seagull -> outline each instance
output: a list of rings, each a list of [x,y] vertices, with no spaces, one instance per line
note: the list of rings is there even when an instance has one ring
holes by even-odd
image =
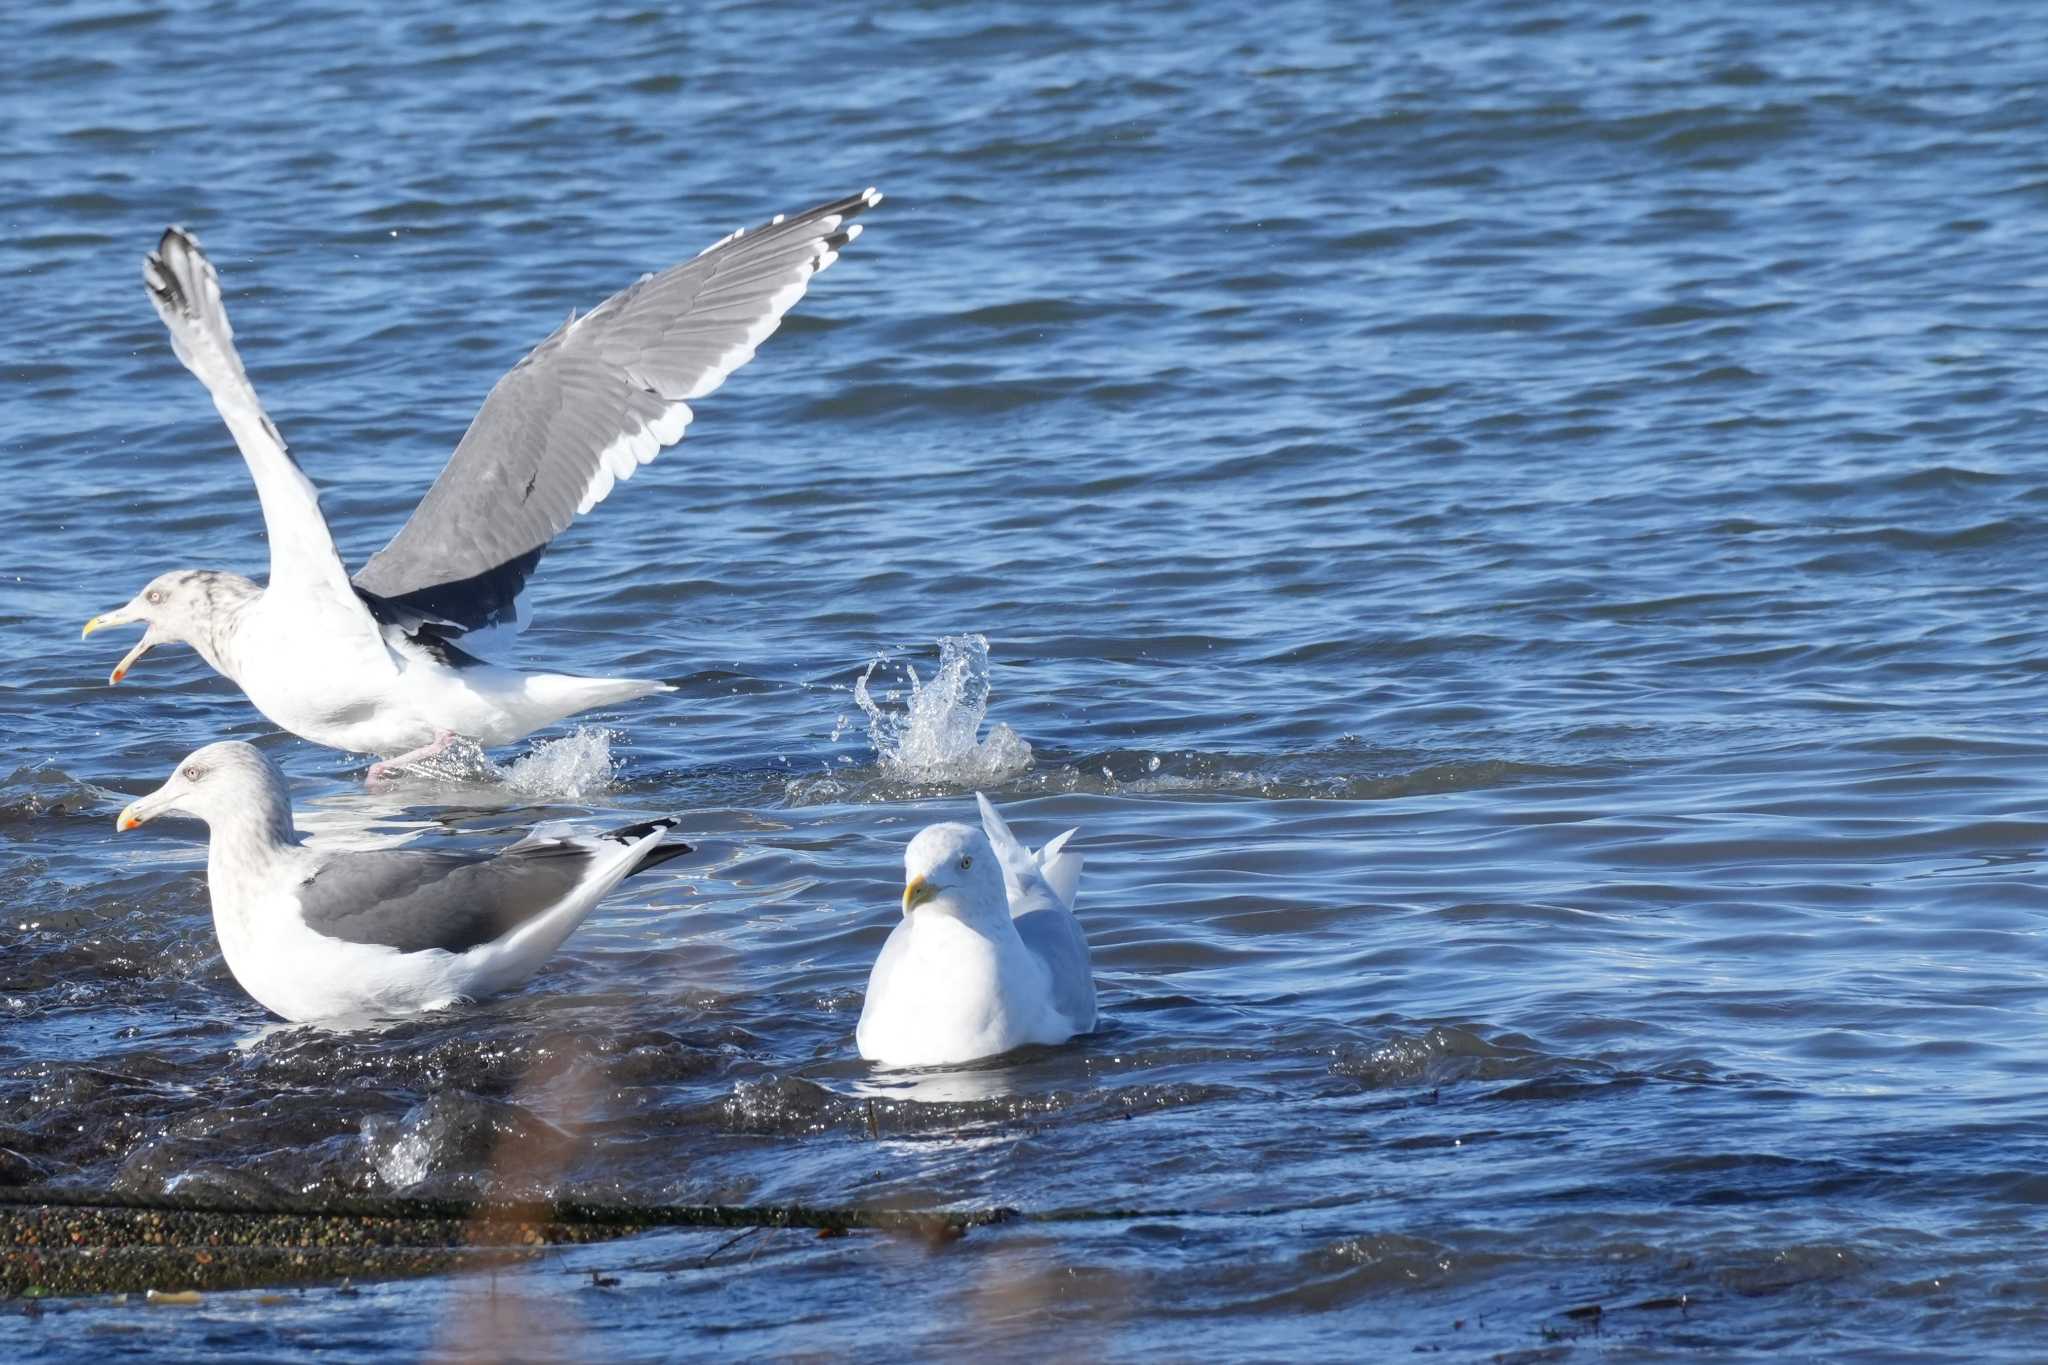
[[[318,851],[300,842],[284,776],[259,749],[229,740],[190,753],[160,788],[128,805],[117,818],[116,831],[129,831],[158,816],[177,813],[202,819],[209,827],[207,878],[216,932],[231,974],[256,1002],[291,1023],[388,1018],[481,998],[521,986],[621,879],[693,851],[687,844],[662,842],[676,820],[661,819],[599,834],[559,837],[534,834],[495,855],[412,850]]]
[[[253,476],[271,550],[267,584],[221,571],[179,570],[159,575],[123,606],[90,619],[83,632],[142,623],[145,634],[110,673],[114,685],[157,644],[187,642],[276,725],[316,744],[380,757],[368,774],[371,784],[466,737],[486,747],[508,744],[574,713],[674,689],[658,681],[523,672],[483,657],[527,621],[522,592],[551,540],[682,435],[693,415],[689,402],[710,393],[751,357],[820,272],[863,230],[853,219],[883,198],[874,188],[730,235],[690,260],[641,280],[556,330],[495,385],[439,476],[397,535],[351,576],[346,572],[310,481],[267,416],[237,354],[216,271],[190,233],[173,226],[145,260],[144,281],[181,362],[209,391]]]
[[[893,928],[871,973],[856,1038],[861,1057],[892,1067],[953,1065],[991,1056],[1028,1044],[1054,1044],[1094,1030],[1097,1016],[1088,945],[1073,910],[1083,858],[1065,847],[1075,830],[1067,830],[1035,853],[1026,850],[986,798],[977,793],[982,827],[946,822],[924,828],[906,848],[903,917]]]

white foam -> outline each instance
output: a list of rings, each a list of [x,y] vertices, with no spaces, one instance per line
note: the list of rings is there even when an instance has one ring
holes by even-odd
[[[392,1189],[403,1191],[421,1184],[434,1173],[433,1145],[416,1112],[395,1124],[388,1120],[364,1119],[359,1124],[360,1138],[369,1150],[380,1178]]]
[[[581,727],[567,736],[537,743],[531,751],[499,769],[507,785],[530,796],[574,800],[606,791],[613,784],[619,765],[611,750],[614,732],[600,727]]]
[[[606,792],[615,780],[620,762],[611,753],[614,731],[587,725],[559,738],[538,742],[526,753],[504,764],[496,763],[475,743],[460,738],[441,754],[407,766],[398,773],[401,781],[473,789],[501,787],[526,798],[578,800]]]

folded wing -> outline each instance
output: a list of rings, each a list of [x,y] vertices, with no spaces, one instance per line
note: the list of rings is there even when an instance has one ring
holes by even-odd
[[[386,946],[403,953],[438,950],[459,954],[508,935],[560,906],[588,882],[616,871],[616,846],[637,846],[640,852],[624,875],[645,871],[694,851],[688,843],[648,839],[675,829],[677,820],[664,818],[593,835],[533,836],[495,855],[405,850],[350,851],[332,854],[296,887],[301,917],[314,932],[348,942]]]
[[[729,236],[692,260],[643,279],[555,332],[497,383],[442,472],[401,531],[354,576],[357,587],[397,616],[430,622],[456,632],[517,623],[519,593],[553,538],[681,435],[693,416],[687,402],[711,392],[750,358],[804,293],[811,276],[830,265],[861,230],[850,220],[882,199],[872,187],[862,193]]]
[[[1075,830],[1063,832],[1035,854],[1025,848],[985,796],[976,793],[984,830],[1002,865],[1014,926],[1026,946],[1045,964],[1050,974],[1053,1005],[1080,1032],[1092,1031],[1097,1016],[1091,959],[1086,938],[1072,910],[1081,866],[1081,856],[1065,849]]]
[[[399,850],[339,853],[297,887],[302,917],[314,932],[347,942],[386,946],[403,953],[437,950],[460,953],[500,938],[564,902],[592,867],[592,852],[564,843],[491,857]]]

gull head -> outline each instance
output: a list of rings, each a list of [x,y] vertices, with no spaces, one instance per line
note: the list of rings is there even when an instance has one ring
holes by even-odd
[[[227,819],[244,818],[253,813],[290,830],[290,810],[285,779],[268,757],[253,746],[236,740],[208,745],[188,755],[161,787],[129,804],[116,819],[116,830],[125,832],[161,815],[180,814],[203,820],[213,827]]]
[[[224,571],[180,570],[158,575],[124,606],[94,617],[83,626],[82,639],[105,627],[141,624],[146,627],[141,640],[117,663],[109,678],[110,685],[120,683],[134,664],[147,652],[160,644],[189,643],[211,655],[221,628],[223,614],[239,608],[259,592],[252,581]]]
[[[1008,904],[1000,865],[985,833],[976,827],[951,822],[928,826],[913,839],[905,853],[906,883],[901,901],[906,917],[922,908],[927,913],[944,913],[965,917],[992,910],[1008,917]]]

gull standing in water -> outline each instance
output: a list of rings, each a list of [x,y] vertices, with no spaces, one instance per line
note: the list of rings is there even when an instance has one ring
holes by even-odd
[[[688,402],[711,392],[753,355],[808,286],[862,230],[852,219],[882,199],[870,190],[732,234],[689,261],[648,276],[557,330],[497,383],[434,484],[393,540],[349,577],[320,509],[316,490],[261,405],[235,348],[216,272],[192,235],[172,227],[145,262],[145,283],[181,362],[207,388],[247,463],[259,496],[272,556],[266,585],[223,571],[180,570],[159,575],[126,605],[91,619],[83,630],[143,623],[145,634],[112,671],[113,684],[156,644],[188,642],[276,725],[318,744],[381,756],[369,778],[439,753],[460,736],[487,746],[508,744],[579,711],[670,689],[656,681],[530,673],[499,666],[470,651],[485,630],[524,627],[521,592],[551,540],[683,433],[693,414]]]
[[[620,880],[692,851],[687,844],[662,842],[676,821],[667,818],[590,836],[530,837],[494,855],[409,850],[317,851],[299,842],[284,777],[261,750],[230,740],[190,754],[160,788],[128,805],[116,820],[120,832],[171,812],[200,818],[209,826],[207,877],[216,933],[231,974],[257,1002],[288,1021],[359,1019],[407,1014],[507,991],[525,982]]]
[[[983,828],[951,822],[921,830],[906,849],[903,917],[892,930],[871,973],[856,1036],[860,1056],[890,1066],[947,1066],[995,1055],[1024,1045],[1059,1043],[1096,1027],[1096,1005],[1088,945],[1073,910],[1083,858],[1065,847],[1075,830],[1067,830],[1034,854],[1023,847],[987,799],[977,794]]]

